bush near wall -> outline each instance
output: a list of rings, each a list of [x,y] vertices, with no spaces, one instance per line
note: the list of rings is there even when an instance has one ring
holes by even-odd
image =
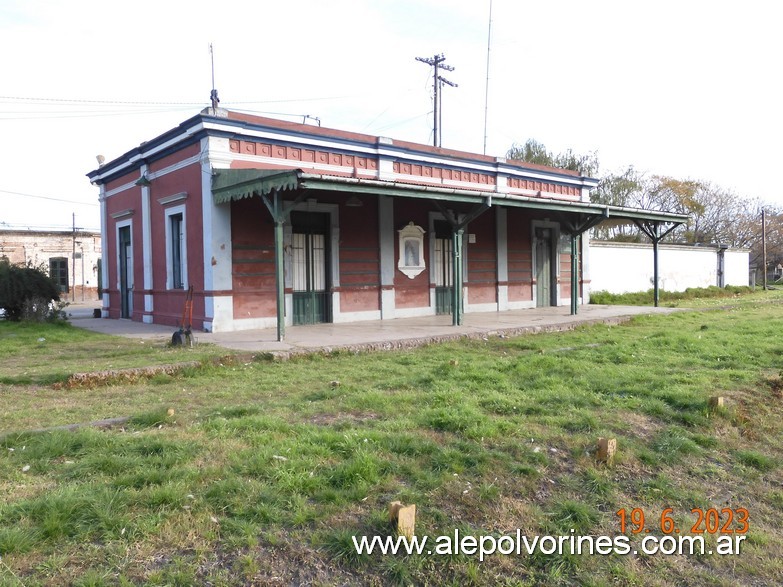
[[[36,267],[31,264],[12,264],[6,260],[0,260],[0,307],[3,311],[5,319],[15,321],[26,319],[39,321],[61,318],[61,307],[53,302],[59,302],[59,289],[43,267]]]
[[[659,302],[708,298],[730,297],[753,292],[753,288],[746,286],[728,286],[721,288],[714,286],[704,288],[689,288],[681,292],[659,290]],[[590,303],[598,305],[652,305],[654,301],[654,289],[641,292],[635,292],[616,294],[605,291],[590,292]]]

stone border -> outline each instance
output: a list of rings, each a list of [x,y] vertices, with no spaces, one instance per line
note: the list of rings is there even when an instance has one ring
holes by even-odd
[[[618,325],[631,321],[635,316],[630,315],[608,318],[601,318],[557,324],[534,326],[515,327],[476,332],[467,332],[385,341],[317,347],[309,347],[286,351],[271,351],[259,353],[255,357],[267,357],[277,361],[285,361],[292,358],[320,354],[327,355],[334,352],[345,351],[351,353],[412,349],[439,343],[463,340],[487,340],[491,337],[504,338],[543,333],[572,331],[581,326],[592,326],[601,324],[612,325]]]

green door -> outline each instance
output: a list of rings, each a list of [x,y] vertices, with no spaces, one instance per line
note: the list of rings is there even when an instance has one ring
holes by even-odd
[[[57,283],[60,293],[69,293],[68,263],[68,259],[63,257],[49,258],[49,265],[50,277]]]
[[[119,257],[120,279],[120,288],[121,318],[131,318],[133,311],[133,300],[132,296],[133,284],[133,259],[130,226],[124,226],[119,228]]]
[[[328,241],[329,215],[320,213],[291,212],[292,232],[293,325],[322,323],[331,321],[330,287],[328,278],[329,272],[329,252]]]
[[[452,314],[453,270],[452,242],[449,224],[442,221],[435,221],[434,226],[435,234],[433,268],[435,285],[436,305],[436,315]]]
[[[98,258],[97,265],[97,290],[98,300],[102,299],[102,262],[101,258]]]
[[[552,257],[553,243],[553,230],[549,228],[536,227],[535,232],[535,256],[536,278],[536,307],[548,307],[554,305],[553,298],[555,293],[552,286],[554,281],[553,276],[553,269],[554,269]]]

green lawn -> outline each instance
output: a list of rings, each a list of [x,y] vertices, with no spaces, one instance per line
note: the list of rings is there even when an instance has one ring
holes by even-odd
[[[623,326],[594,326],[567,333],[435,345],[409,351],[304,357],[284,362],[226,360],[172,375],[92,388],[54,389],[66,372],[190,359],[188,352],[135,347],[141,343],[62,330],[63,335],[0,324],[0,430],[10,432],[0,443],[0,584],[17,585],[277,585],[281,584],[574,585],[778,585],[783,583],[783,398],[782,294],[764,292],[720,302],[724,308],[638,318]],[[666,507],[686,534],[696,519],[692,508],[747,508],[750,529],[739,556],[495,555],[480,562],[477,556],[358,556],[353,549],[351,535],[390,535],[386,509],[393,499],[418,505],[416,535],[465,534],[564,534],[619,535],[618,509],[640,508],[655,525]],[[133,416],[125,427],[30,434],[26,430],[116,416]],[[611,467],[595,462],[597,437],[617,437],[619,451]],[[710,396],[725,397],[723,409],[707,409]]]
[[[77,328],[66,322],[36,324],[32,323],[14,323],[0,320],[0,384],[13,385],[45,385],[65,382],[73,373],[123,369],[191,361],[198,361],[226,354],[225,350],[209,345],[199,345],[193,348],[172,347],[161,343],[152,343],[148,340],[125,338],[103,335]],[[4,423],[0,423],[1,431]]]

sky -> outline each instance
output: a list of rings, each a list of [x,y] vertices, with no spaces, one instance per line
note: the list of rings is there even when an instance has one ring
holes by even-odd
[[[321,126],[432,144],[432,69],[414,58],[443,54],[454,70],[443,75],[459,86],[443,88],[443,147],[483,153],[501,157],[515,143],[534,138],[552,151],[597,152],[603,174],[630,166],[647,173],[702,180],[773,205],[783,205],[783,191],[777,184],[783,126],[783,86],[780,77],[783,42],[776,3],[767,1],[637,0],[490,0],[477,0],[268,0],[205,2],[198,0],[137,0],[127,3],[85,0],[0,0],[0,228],[71,228],[99,229],[98,190],[85,175],[97,167],[97,154],[111,160],[193,116],[208,105],[212,81],[210,42],[213,46],[215,81],[222,107],[315,124],[319,118]]]

